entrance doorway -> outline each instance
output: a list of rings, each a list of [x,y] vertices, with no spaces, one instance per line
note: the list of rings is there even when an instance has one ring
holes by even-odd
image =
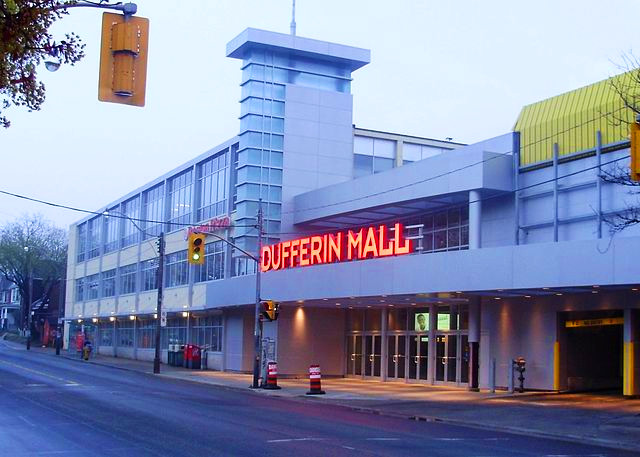
[[[429,340],[428,334],[418,334],[410,336],[409,355],[409,371],[408,376],[409,380],[422,381],[426,381],[428,378],[429,354],[428,352]]]
[[[364,369],[364,377],[381,377],[381,335],[364,335],[365,350]]]
[[[406,345],[407,337],[404,335],[389,335],[387,338],[387,379],[400,379],[404,380],[406,376]]]
[[[571,313],[565,321],[566,342],[567,346],[566,361],[567,386],[569,390],[577,391],[602,390],[622,390],[623,378],[623,317],[622,312],[596,312],[592,313]]]
[[[363,335],[349,335],[347,339],[347,351],[348,355],[347,366],[347,375],[355,375],[359,376],[362,375],[363,351]]]
[[[435,382],[457,382],[457,377],[458,357],[457,353],[458,345],[458,335],[437,334],[436,337],[436,353]]]

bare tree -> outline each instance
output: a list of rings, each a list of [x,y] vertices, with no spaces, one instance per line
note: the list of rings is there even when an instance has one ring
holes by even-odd
[[[66,231],[55,226],[40,215],[26,215],[14,222],[8,223],[0,229],[0,274],[19,288],[21,295],[21,312],[23,329],[29,306],[29,302],[33,303],[33,297],[29,297],[29,279],[36,279],[39,283],[39,288],[42,292],[42,299],[48,298],[55,283],[62,278],[66,267],[67,239]]]

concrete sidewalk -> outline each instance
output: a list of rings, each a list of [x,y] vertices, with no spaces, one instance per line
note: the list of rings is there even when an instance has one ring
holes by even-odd
[[[471,392],[465,389],[398,382],[384,382],[346,378],[322,379],[322,387],[326,395],[305,396],[309,388],[308,379],[282,379],[278,381],[281,390],[249,389],[252,379],[252,375],[200,370],[192,370],[169,366],[162,364],[160,376],[169,378],[244,390],[249,394],[278,396],[306,402],[324,402],[373,413],[418,420],[442,422],[535,436],[547,437],[640,452],[640,400],[625,400],[618,394],[564,394],[531,392],[523,394]],[[88,362],[137,372],[152,373],[152,363],[120,358],[97,356]],[[34,351],[55,355],[54,349],[35,347]],[[78,358],[63,350],[62,356],[81,362]]]

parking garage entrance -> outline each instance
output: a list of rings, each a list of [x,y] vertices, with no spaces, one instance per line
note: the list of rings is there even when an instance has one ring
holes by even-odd
[[[564,322],[564,329],[566,340],[566,364],[567,386],[570,391],[622,390],[623,380],[623,329],[624,319],[622,311],[608,310],[609,311],[567,313]]]

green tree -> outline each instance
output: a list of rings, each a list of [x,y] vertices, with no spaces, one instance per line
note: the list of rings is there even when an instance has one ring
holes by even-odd
[[[67,14],[65,6],[76,3],[75,1],[43,0],[0,0],[0,126],[9,127],[10,122],[4,113],[10,106],[23,106],[30,110],[38,110],[45,99],[45,86],[37,77],[37,69],[39,64],[48,59],[55,59],[61,64],[75,65],[84,55],[84,46],[77,35],[68,32],[63,39],[56,41],[49,31],[52,24]]]
[[[21,295],[21,312],[23,327],[27,313],[29,300],[32,304],[34,299],[29,297],[29,281],[30,277],[39,281],[43,294],[41,298],[47,298],[56,282],[62,278],[66,269],[67,237],[66,231],[55,226],[46,220],[40,215],[23,216],[23,217],[0,228],[0,274],[19,288]]]

